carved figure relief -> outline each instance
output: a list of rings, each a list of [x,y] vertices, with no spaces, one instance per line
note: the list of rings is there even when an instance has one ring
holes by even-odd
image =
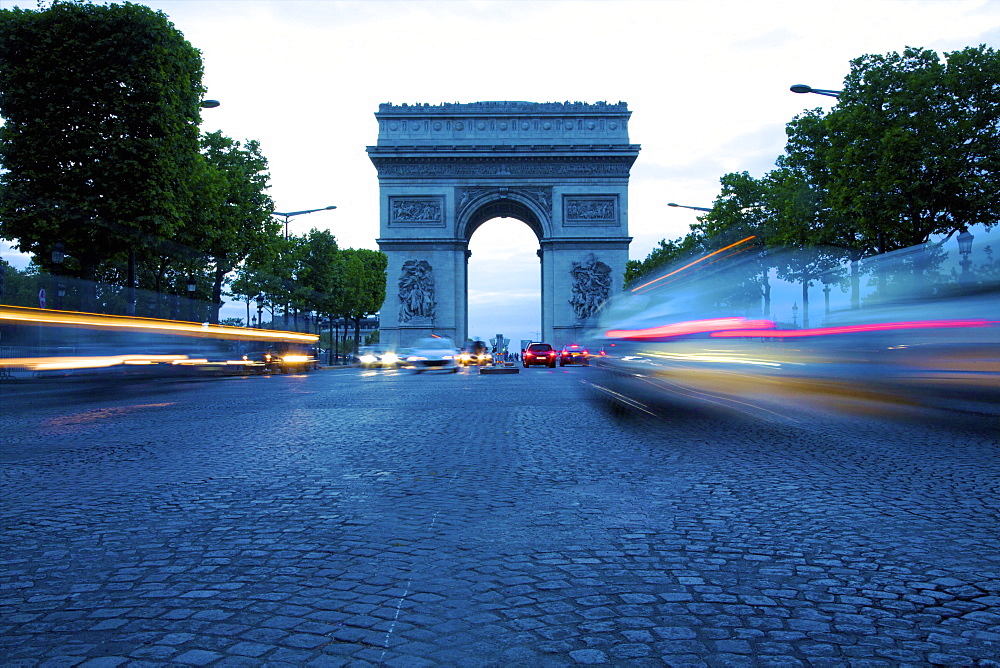
[[[616,201],[614,197],[566,197],[564,201],[564,221],[571,223],[598,224],[617,223]]]
[[[428,320],[433,319],[436,305],[433,272],[431,265],[426,260],[408,260],[403,265],[402,272],[399,282],[399,322],[409,322],[415,320]]]
[[[547,215],[551,216],[552,208],[552,188],[528,188],[523,190],[525,194],[536,202]]]
[[[474,200],[496,190],[492,188],[472,187],[470,188],[459,188],[456,198],[459,213]]]
[[[443,214],[443,202],[441,197],[390,197],[390,224],[415,225],[425,226],[430,225],[443,225],[444,221]]]
[[[573,262],[570,272],[574,280],[570,302],[578,320],[584,320],[590,317],[609,296],[611,287],[611,267],[603,262],[598,261],[594,254],[590,253],[585,257],[583,262]]]

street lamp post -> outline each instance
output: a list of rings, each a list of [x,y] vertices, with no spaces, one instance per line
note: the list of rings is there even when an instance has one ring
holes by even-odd
[[[962,267],[961,282],[968,283],[972,281],[971,268],[971,261],[969,257],[971,253],[974,236],[965,229],[957,237],[959,248],[959,252],[961,256],[960,265]]]
[[[272,215],[284,218],[285,234],[285,239],[287,240],[289,235],[288,232],[288,225],[291,217],[320,211],[336,209],[336,206],[329,206],[318,209],[290,212],[286,213],[274,211]]]
[[[674,203],[668,203],[667,205],[671,207],[680,208],[685,208],[698,211],[709,212],[713,210],[710,208],[699,207],[682,205]]]
[[[798,84],[790,86],[790,91],[801,94],[813,93],[815,94],[839,98],[843,91],[824,89],[816,89],[804,84]]]
[[[337,208],[334,204],[323,208],[291,212],[286,213],[274,211],[272,215],[284,218],[285,234],[285,240],[287,241],[289,236],[288,227],[290,219],[295,216],[328,210],[332,210]],[[285,304],[284,315],[284,326],[286,330],[288,327],[288,318],[289,304],[286,300]]]
[[[61,268],[65,258],[64,250],[64,246],[61,242],[57,242],[53,247],[51,254],[53,273],[57,275],[61,273]],[[62,299],[65,295],[65,287],[63,283],[59,282],[56,292],[56,297],[54,306],[57,311],[62,309]]]
[[[189,301],[188,305],[189,309],[189,320],[193,322],[195,320],[194,316],[195,312],[194,299],[194,294],[197,286],[193,275],[189,275],[187,281],[186,287],[188,294]]]

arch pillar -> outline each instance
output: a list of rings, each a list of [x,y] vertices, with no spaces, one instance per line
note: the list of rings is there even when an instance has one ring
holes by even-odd
[[[417,339],[434,335],[447,337],[457,342],[464,341],[467,335],[468,304],[467,300],[469,244],[465,239],[435,240],[396,240],[378,239],[379,247],[387,256],[387,274],[388,280],[386,301],[380,312],[380,341],[395,346],[407,346]],[[420,263],[426,263],[429,273],[431,292],[428,301],[433,307],[429,313],[421,313],[405,307],[403,299],[411,294],[401,292],[400,283],[407,277],[413,276]]]
[[[540,252],[542,263],[542,330],[545,341],[557,346],[580,342],[595,323],[592,310],[579,303],[580,289],[587,295],[591,283],[607,280],[607,296],[619,293],[624,289],[624,268],[628,258],[628,245],[631,239],[585,238],[543,240]],[[601,271],[601,265],[611,270],[605,273]]]

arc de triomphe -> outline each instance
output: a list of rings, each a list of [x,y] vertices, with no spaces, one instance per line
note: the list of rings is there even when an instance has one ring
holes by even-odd
[[[628,258],[627,191],[630,169],[640,149],[628,141],[629,112],[625,103],[578,103],[481,102],[464,104],[381,106],[375,115],[379,125],[377,144],[366,149],[379,175],[381,213],[379,247],[388,257],[387,298],[379,316],[382,342],[405,346],[420,337],[434,333],[462,343],[467,337],[468,242],[475,230],[487,220],[504,216],[522,221],[539,237],[541,267],[541,323],[543,340],[557,346],[574,341],[591,325],[593,311],[608,296],[622,290],[624,267]]]

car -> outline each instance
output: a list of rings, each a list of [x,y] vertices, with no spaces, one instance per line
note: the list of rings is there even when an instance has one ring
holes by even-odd
[[[395,351],[382,346],[365,346],[360,349],[358,360],[362,368],[395,368],[399,361],[399,357]]]
[[[589,367],[590,357],[589,351],[585,347],[578,344],[570,344],[565,346],[561,352],[559,359],[559,366],[578,363]]]
[[[414,369],[415,373],[420,373],[425,370],[436,369],[443,370],[453,373],[457,372],[460,354],[452,340],[445,337],[430,337],[420,339],[413,343],[409,354],[406,358],[406,365]]]
[[[493,363],[493,357],[485,343],[481,341],[477,340],[466,346],[460,353],[459,363],[464,366],[475,365],[488,365]]]
[[[772,247],[747,256],[733,255],[701,268],[698,262],[715,254],[683,257],[643,278],[640,285],[611,298],[603,307],[588,344],[593,350],[604,346],[608,355],[598,356],[584,385],[614,409],[668,417],[715,412],[764,420],[797,422],[816,407],[870,415],[897,415],[922,420],[930,410],[979,410],[992,415],[1000,404],[1000,320],[990,317],[1000,304],[1000,272],[973,280],[957,271],[945,272],[927,258],[934,257],[943,266],[961,267],[962,252],[956,238],[949,244],[938,241],[865,258],[868,273],[879,278],[873,283],[859,282],[854,297],[848,265],[818,277],[817,285],[843,285],[808,312],[800,277],[792,274],[782,278],[760,271],[761,266],[780,267],[803,261],[800,251]],[[743,291],[752,281],[767,286],[767,292]]]
[[[525,369],[533,365],[542,364],[551,368],[555,368],[558,353],[549,343],[531,343],[522,352],[522,364]]]

